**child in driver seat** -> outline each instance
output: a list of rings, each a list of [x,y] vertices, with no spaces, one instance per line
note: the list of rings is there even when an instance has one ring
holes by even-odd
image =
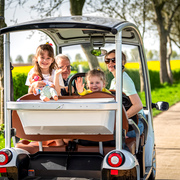
[[[95,69],[92,70],[91,70],[87,73],[86,77],[87,87],[90,88],[86,90],[84,87],[84,85],[82,77],[78,77],[77,80],[75,80],[77,90],[79,95],[84,95],[88,94],[92,92],[100,91],[104,92],[111,93],[110,91],[105,88],[106,81],[105,79],[105,75],[103,71]]]

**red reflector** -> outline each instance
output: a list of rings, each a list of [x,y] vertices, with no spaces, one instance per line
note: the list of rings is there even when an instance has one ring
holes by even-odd
[[[7,171],[7,169],[5,168],[0,168],[0,173],[6,173]]]
[[[8,156],[5,152],[1,151],[0,154],[0,165],[4,165],[8,163]]]
[[[119,167],[122,163],[122,158],[120,154],[116,153],[113,153],[109,155],[108,158],[108,164],[112,167]]]
[[[112,175],[118,175],[118,170],[111,170],[110,173]]]
[[[28,176],[35,176],[35,170],[33,169],[29,169],[28,172]]]

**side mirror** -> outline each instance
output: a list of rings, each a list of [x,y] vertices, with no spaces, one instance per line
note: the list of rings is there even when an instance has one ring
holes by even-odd
[[[152,108],[156,108],[156,109],[161,111],[165,111],[169,109],[169,103],[167,102],[160,101],[156,103],[152,103]]]

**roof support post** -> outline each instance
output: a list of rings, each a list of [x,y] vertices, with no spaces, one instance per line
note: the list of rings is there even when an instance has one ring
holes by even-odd
[[[115,37],[116,49],[116,69],[119,69],[117,70],[116,71],[116,100],[117,104],[116,117],[116,149],[122,150],[122,29],[121,31],[117,33]]]
[[[8,33],[4,35],[4,115],[5,121],[4,119],[5,125],[5,148],[10,148],[11,146],[11,111],[9,110],[7,110],[7,102],[11,101],[10,100],[10,68],[10,34]]]

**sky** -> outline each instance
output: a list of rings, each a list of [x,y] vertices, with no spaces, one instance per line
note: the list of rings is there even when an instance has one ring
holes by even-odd
[[[29,32],[24,32],[12,33],[10,37],[10,47],[11,57],[14,63],[15,61],[15,60],[18,55],[22,55],[24,62],[27,62],[28,55],[33,54],[35,54],[36,50],[37,47],[41,44],[43,44],[51,40],[41,40],[38,33],[33,34],[33,36],[29,40],[28,37],[30,36],[30,32],[28,31]],[[30,6],[32,3],[32,1],[29,1],[25,7],[20,7],[16,10],[15,15],[15,16],[18,21],[18,23],[29,21],[36,19],[41,19],[38,17],[36,17],[36,15],[31,13],[30,15],[29,10],[30,9],[26,6]],[[11,20],[13,16],[14,10],[13,5],[12,8],[7,8],[9,9],[5,10],[5,21],[8,27],[9,26],[14,25],[14,24]],[[61,9],[63,16],[67,16],[70,15],[69,7],[69,3],[68,2],[64,2],[66,3],[63,3],[60,9]]]
[[[41,44],[45,43],[51,40],[40,40],[39,35],[40,34],[36,33],[29,40],[28,38],[31,34],[26,32],[24,33],[15,33],[11,35],[10,40],[11,42],[10,47],[11,57],[14,63],[15,61],[15,60],[18,55],[22,55],[24,62],[27,62],[28,55],[33,54],[35,54],[36,48]],[[26,4],[26,6],[18,8],[15,13],[15,16],[18,21],[17,22],[19,23],[33,20],[34,19],[39,19],[35,13],[29,13],[29,9],[28,6],[33,5],[31,4],[35,1],[27,1],[30,2]],[[150,50],[155,50],[159,51],[159,39],[146,36],[145,35],[144,41],[144,45],[145,49]],[[14,24],[11,20],[13,16],[14,12],[14,10],[13,6],[5,10],[5,21],[8,27],[9,26]],[[62,16],[69,16],[70,14],[70,8],[69,1],[66,1],[61,5],[60,10]],[[180,54],[180,49],[175,46],[173,46],[173,50],[176,50],[177,53]]]

